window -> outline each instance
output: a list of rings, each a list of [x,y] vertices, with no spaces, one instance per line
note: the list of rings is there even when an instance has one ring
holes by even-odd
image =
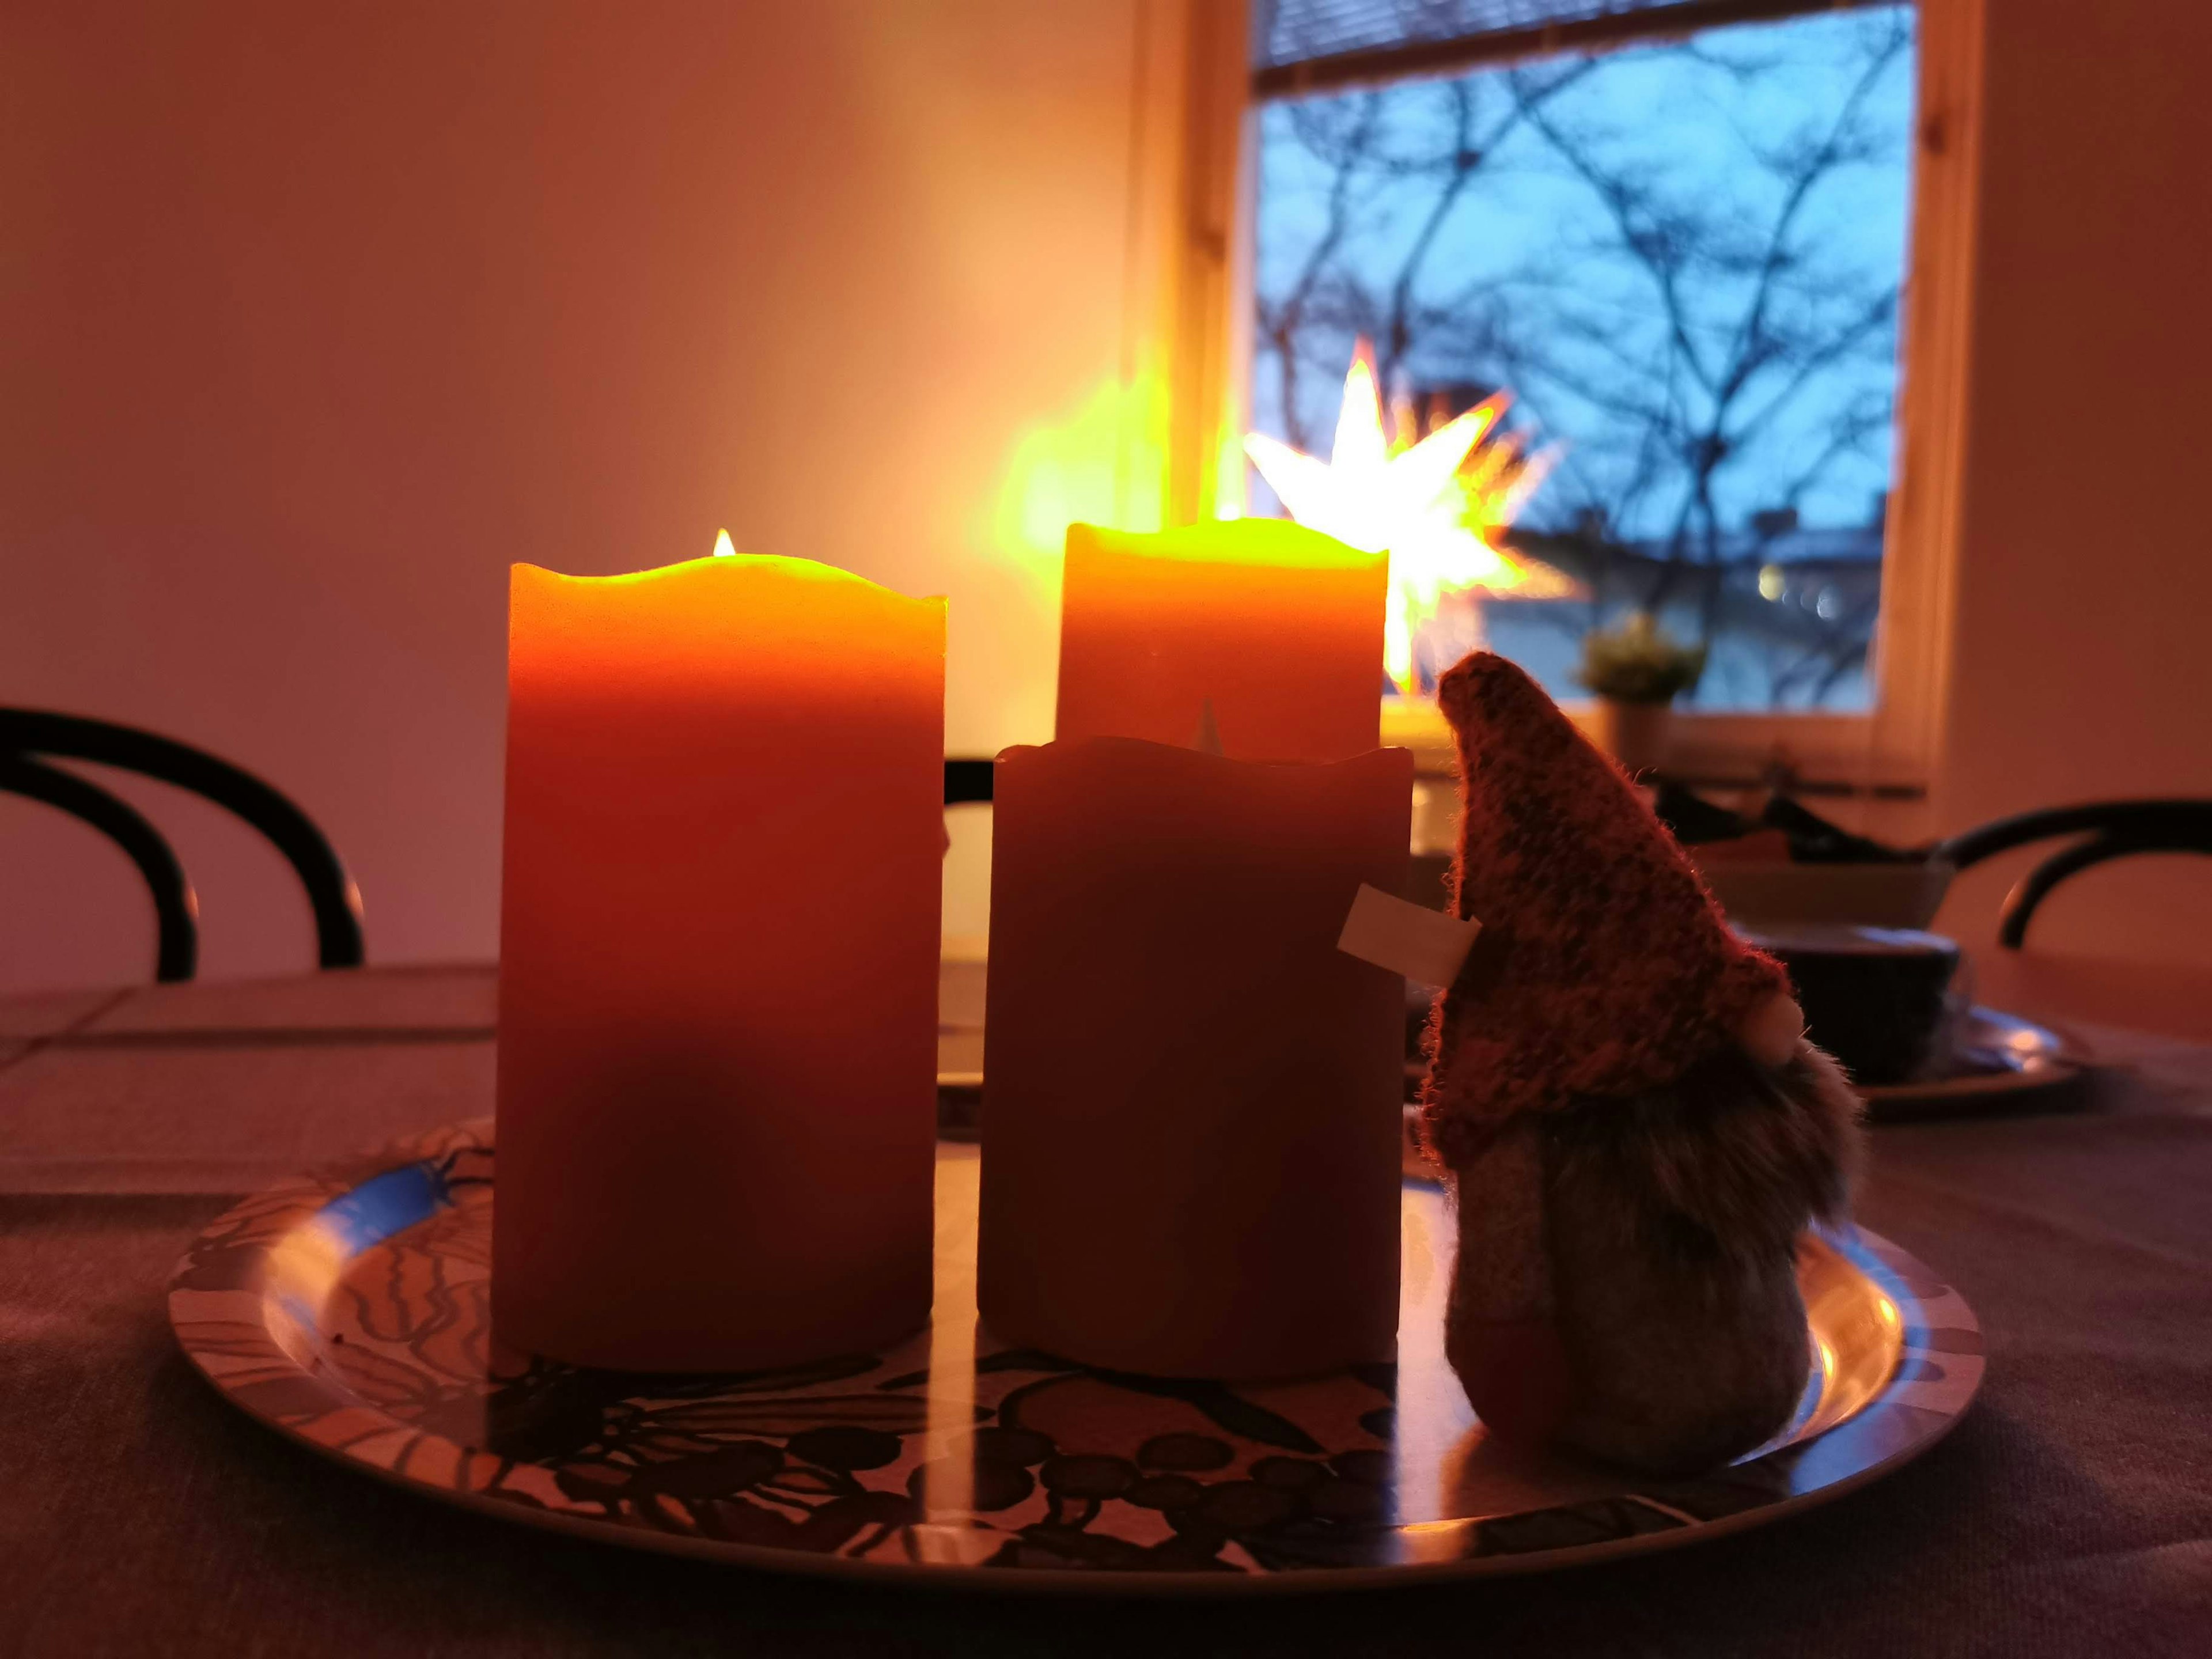
[[[1259,109],[1250,394],[1253,427],[1306,451],[1327,453],[1348,364],[1365,340],[1402,440],[1501,392],[1511,399],[1500,428],[1545,471],[1504,539],[1528,563],[1566,580],[1482,600],[1480,629],[1561,696],[1582,696],[1571,676],[1583,632],[1644,607],[1711,653],[1693,706],[1708,710],[1867,711],[1875,700],[1868,656],[1881,604],[1912,143],[1916,15],[1907,4],[1791,9],[1771,0],[1260,0],[1255,30]],[[1429,677],[1466,648],[1472,615],[1448,604],[1418,624],[1416,660]],[[1274,505],[1255,479],[1255,507]]]

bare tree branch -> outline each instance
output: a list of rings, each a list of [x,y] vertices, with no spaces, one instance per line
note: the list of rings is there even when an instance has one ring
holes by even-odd
[[[1511,386],[1518,414],[1547,431],[1583,432],[1546,487],[1546,521],[1577,526],[1563,550],[1590,582],[1592,615],[1621,599],[1692,611],[1705,635],[1752,628],[1764,644],[1768,696],[1819,700],[1863,665],[1875,611],[1867,574],[1850,577],[1820,609],[1765,604],[1748,576],[1794,534],[1800,508],[1878,471],[1891,413],[1898,283],[1840,254],[1814,205],[1847,169],[1902,164],[1905,132],[1891,131],[1895,71],[1911,50],[1911,11],[1901,6],[1790,44],[1784,26],[1288,106],[1271,131],[1309,161],[1296,261],[1258,300],[1259,351],[1280,368],[1284,435],[1309,449],[1305,369],[1332,375],[1355,335],[1373,337],[1386,386],[1411,373],[1474,388]],[[1644,76],[1668,61],[1719,91],[1713,106],[1747,188],[1715,190],[1630,124],[1608,131],[1602,96],[1562,96],[1622,62]],[[1583,194],[1556,240],[1528,247],[1505,269],[1452,270],[1448,261],[1486,204],[1525,194],[1528,179]],[[1820,97],[1794,132],[1773,131],[1774,78],[1811,67]]]

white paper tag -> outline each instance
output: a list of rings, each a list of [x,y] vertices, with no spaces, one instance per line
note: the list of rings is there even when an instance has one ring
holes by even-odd
[[[1354,897],[1338,941],[1338,950],[1419,983],[1447,988],[1455,981],[1481,927],[1480,921],[1461,919],[1405,900],[1363,883]]]

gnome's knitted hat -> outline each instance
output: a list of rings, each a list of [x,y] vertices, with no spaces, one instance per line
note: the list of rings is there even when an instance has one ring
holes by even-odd
[[[1442,678],[1439,702],[1455,732],[1462,782],[1462,813],[1455,869],[1456,915],[1480,920],[1485,931],[1441,1004],[1431,1034],[1432,1066],[1423,1103],[1431,1144],[1450,1163],[1478,1153],[1498,1127],[1517,1114],[1555,1110],[1585,1097],[1626,1097],[1668,1084],[1731,1043],[1750,1012],[1790,988],[1782,966],[1736,939],[1690,863],[1615,765],[1587,742],[1544,692],[1516,665],[1486,652],[1469,656]]]

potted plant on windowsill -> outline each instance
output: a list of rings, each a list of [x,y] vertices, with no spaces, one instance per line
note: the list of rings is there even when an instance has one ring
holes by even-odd
[[[1672,702],[1679,694],[1696,687],[1706,663],[1705,647],[1683,646],[1663,629],[1649,612],[1636,612],[1617,628],[1594,630],[1584,636],[1578,681],[1598,698],[1595,735],[1600,745],[1632,775],[1656,769],[1663,762],[1668,742]]]

